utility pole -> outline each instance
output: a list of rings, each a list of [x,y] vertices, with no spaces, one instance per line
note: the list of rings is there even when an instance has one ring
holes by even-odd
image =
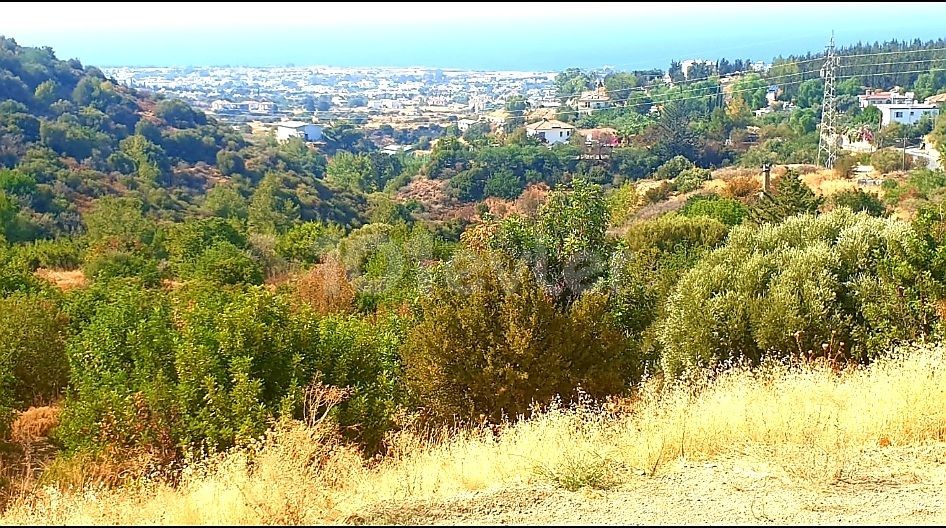
[[[771,165],[768,163],[763,163],[762,168],[762,173],[763,177],[762,182],[762,193],[766,194],[770,192],[770,181]]]
[[[906,139],[907,141],[906,132],[906,128],[902,126],[902,152],[901,171],[905,171],[906,148]]]
[[[824,163],[825,168],[832,168],[838,156],[837,106],[836,102],[835,82],[840,59],[835,54],[833,30],[832,35],[826,50],[826,60],[821,70],[821,75],[824,80],[824,88],[818,159],[818,164]]]

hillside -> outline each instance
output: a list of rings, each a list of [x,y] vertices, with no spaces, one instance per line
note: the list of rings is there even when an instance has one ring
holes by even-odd
[[[317,179],[324,174],[325,158],[300,145],[250,145],[231,127],[221,125],[181,101],[158,97],[111,82],[96,67],[85,67],[77,60],[59,61],[50,48],[21,47],[12,39],[0,37],[0,235],[13,242],[50,238],[83,231],[82,216],[94,200],[104,196],[120,196],[139,200],[143,211],[156,218],[177,221],[207,214],[204,199],[211,188],[234,188],[242,201],[251,200],[263,177],[271,171],[280,171],[287,191],[297,194],[302,218],[325,218],[345,223],[359,220],[364,201],[333,190]]]
[[[662,392],[651,382],[635,399],[620,406],[560,408],[524,422],[462,433],[437,446],[421,436],[401,434],[393,444],[398,447],[379,463],[366,462],[334,441],[330,426],[288,425],[252,451],[239,451],[186,472],[177,488],[158,483],[79,494],[42,491],[0,516],[4,523],[101,524],[643,524],[939,524],[946,520],[946,503],[942,492],[946,479],[946,359],[941,345],[909,348],[868,368],[837,371],[824,364],[774,365],[757,372],[732,371],[695,389],[682,387]]]
[[[670,86],[656,78],[632,104],[565,119],[555,145],[523,128],[524,96],[507,98],[509,121],[403,132],[333,120],[317,142],[238,133],[182,102],[124,88],[81,64],[3,38],[0,61],[0,521],[7,523],[327,523],[548,521],[689,520],[695,510],[711,521],[834,521],[943,520],[946,360],[940,343],[946,332],[946,172],[918,166],[892,148],[841,156],[832,170],[818,168],[818,87],[808,84],[805,99],[756,116],[768,88],[758,75],[743,76],[727,101],[714,78]],[[946,117],[880,130],[887,138],[946,134]],[[580,94],[594,78],[575,68],[555,79],[561,95]],[[867,125],[878,121],[849,94],[846,115]],[[396,136],[416,149],[378,150]],[[642,88],[626,71],[619,84]]]

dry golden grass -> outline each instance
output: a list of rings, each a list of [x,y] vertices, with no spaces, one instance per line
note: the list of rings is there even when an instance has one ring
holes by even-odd
[[[78,287],[82,287],[87,284],[87,280],[82,271],[83,270],[58,270],[43,268],[38,268],[35,272],[36,275],[51,282],[59,288],[63,290],[67,290]]]
[[[828,366],[789,367],[774,365],[753,371],[734,370],[695,385],[662,388],[655,382],[644,384],[631,413],[619,414],[583,407],[554,409],[536,418],[506,427],[498,436],[489,428],[446,435],[443,442],[433,442],[410,433],[392,439],[392,453],[381,461],[364,462],[357,453],[339,443],[329,428],[285,425],[273,432],[257,449],[236,451],[205,464],[190,466],[178,486],[144,482],[114,490],[90,490],[69,495],[50,487],[13,505],[0,519],[5,524],[202,524],[337,523],[359,519],[361,512],[410,500],[442,500],[473,490],[490,490],[551,483],[570,490],[584,486],[603,488],[665,472],[681,460],[708,460],[719,457],[748,454],[777,467],[800,481],[821,485],[839,480],[842,470],[864,450],[941,444],[946,434],[946,351],[942,345],[910,348],[867,367],[837,373]]]

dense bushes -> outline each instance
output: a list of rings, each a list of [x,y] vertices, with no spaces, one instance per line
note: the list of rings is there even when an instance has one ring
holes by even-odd
[[[403,332],[395,317],[372,323],[353,317],[320,317],[307,308],[293,309],[287,299],[258,288],[221,290],[205,284],[184,289],[172,296],[127,285],[114,285],[104,297],[85,299],[94,306],[72,309],[86,314],[78,335],[67,346],[73,376],[58,437],[71,449],[100,448],[109,445],[152,448],[170,457],[188,447],[222,448],[259,436],[276,416],[300,416],[304,389],[315,379],[329,385],[352,388],[351,398],[337,409],[339,424],[352,427],[351,435],[375,446],[392,421],[399,396],[399,366],[397,355]]]
[[[935,320],[932,300],[941,295],[941,285],[924,268],[928,249],[908,224],[839,209],[821,216],[802,215],[773,226],[734,228],[726,245],[710,254],[682,278],[669,300],[668,316],[661,326],[660,339],[664,346],[663,369],[672,376],[697,367],[712,367],[732,358],[745,358],[757,363],[764,356],[786,357],[793,354],[828,355],[863,361],[887,351],[894,342],[929,335]]]

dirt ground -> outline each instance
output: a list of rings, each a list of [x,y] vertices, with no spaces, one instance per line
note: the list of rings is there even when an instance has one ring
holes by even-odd
[[[702,524],[725,525],[739,524],[856,525],[946,525],[946,444],[922,447],[885,447],[862,451],[834,468],[826,461],[827,479],[795,474],[794,469],[765,461],[765,453],[745,454],[707,462],[677,460],[655,476],[638,473],[618,487],[606,490],[585,488],[572,492],[551,486],[511,487],[466,494],[446,501],[387,504],[347,519],[351,524],[558,524],[579,525]]]

